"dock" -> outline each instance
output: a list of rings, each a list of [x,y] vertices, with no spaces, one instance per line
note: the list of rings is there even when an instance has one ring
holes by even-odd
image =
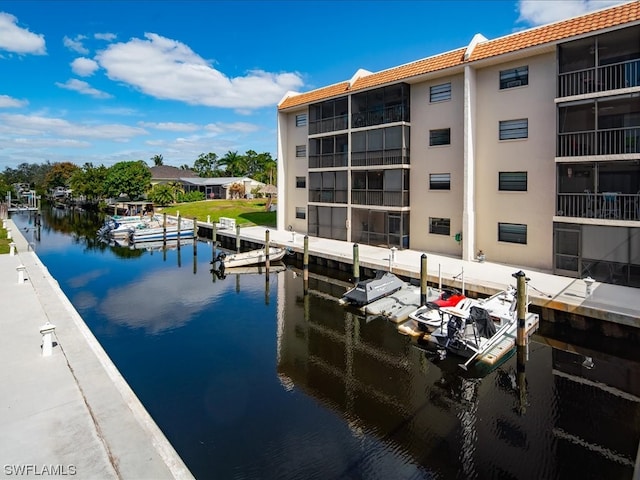
[[[4,475],[25,478],[68,476],[79,478],[124,479],[190,479],[194,477],[109,358],[75,309],[12,221],[8,221],[18,253],[0,255],[0,301],[3,309],[0,342],[0,356],[3,366],[0,373],[0,458]],[[53,340],[49,356],[44,332],[52,331]]]
[[[408,249],[399,250],[359,244],[359,262],[361,269],[385,270],[410,279],[420,279],[421,255],[427,254],[428,284],[454,287],[464,291],[469,296],[483,297],[492,295],[516,283],[512,275],[521,270],[527,275],[529,300],[532,311],[540,311],[546,321],[568,321],[573,328],[583,329],[595,327],[589,321],[598,320],[596,327],[607,336],[621,338],[631,336],[640,337],[640,304],[638,300],[639,290],[635,288],[598,282],[589,285],[582,279],[561,276],[515,265],[492,263],[490,259],[483,262],[469,261],[442,255]],[[308,237],[310,263],[349,272],[353,263],[353,243],[317,237]],[[304,249],[304,234],[281,230],[269,229],[271,245],[289,248],[301,259]],[[264,244],[266,227],[252,226],[239,228],[239,238],[249,249]],[[231,244],[236,239],[236,232],[228,230],[217,230],[217,240],[226,239]],[[211,224],[198,222],[201,238],[210,232]]]

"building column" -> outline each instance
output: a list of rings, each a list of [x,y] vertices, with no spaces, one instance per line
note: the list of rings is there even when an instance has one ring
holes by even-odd
[[[475,239],[476,235],[475,226],[475,145],[476,119],[476,71],[470,66],[465,66],[464,77],[464,160],[463,193],[462,238],[462,260],[470,261],[475,258]]]

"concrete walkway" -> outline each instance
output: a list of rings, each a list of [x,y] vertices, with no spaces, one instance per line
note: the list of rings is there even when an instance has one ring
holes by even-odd
[[[465,261],[456,258],[427,253],[428,281],[437,283],[441,277],[443,284],[462,288],[462,271],[466,289],[483,294],[490,295],[504,289],[509,285],[515,285],[516,280],[511,276],[522,269],[529,279],[529,294],[532,304],[542,307],[608,321],[618,324],[640,328],[640,289],[598,282],[594,282],[589,296],[584,280],[550,274],[516,266],[510,266],[489,262]],[[388,270],[412,278],[419,278],[422,252],[411,250],[397,250],[394,254],[394,260],[390,261],[391,249],[359,244],[359,255],[360,265],[367,268]],[[309,237],[309,254],[340,262],[353,264],[353,243],[314,237]],[[298,252],[303,252],[304,235],[286,231],[270,230],[270,239],[272,244],[289,247]],[[266,227],[241,227],[240,238],[254,242],[264,243]],[[219,234],[236,237],[235,230],[218,230]]]
[[[0,299],[1,313],[0,356],[2,363],[0,377],[0,478],[34,478],[72,476],[85,479],[192,479],[192,475],[144,408],[35,253],[28,251],[28,245],[12,221],[8,220],[17,248],[17,255],[0,255]],[[55,325],[53,355],[42,357],[40,327],[48,321]],[[18,283],[18,265],[25,266],[25,283]]]

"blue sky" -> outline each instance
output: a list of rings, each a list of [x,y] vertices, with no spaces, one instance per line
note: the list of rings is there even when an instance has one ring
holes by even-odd
[[[0,1],[0,171],[20,164],[69,161],[81,166],[86,162],[108,166],[120,161],[149,160],[155,155],[163,155],[165,165],[192,165],[200,153],[269,152],[276,158],[276,105],[288,91],[302,92],[349,79],[360,68],[375,72],[467,45],[476,32],[492,39],[520,30],[624,2],[617,0],[364,1],[179,1],[55,1]]]

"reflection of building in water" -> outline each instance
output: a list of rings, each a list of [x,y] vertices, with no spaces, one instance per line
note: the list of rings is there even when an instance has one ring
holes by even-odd
[[[527,409],[520,409],[514,361],[483,379],[464,378],[456,364],[434,365],[387,321],[375,320],[370,322],[320,295],[313,294],[321,285],[310,282],[312,294],[304,297],[302,281],[283,274],[278,281],[278,373],[284,388],[301,390],[341,415],[356,437],[368,436],[381,441],[382,446],[354,461],[353,469],[369,455],[400,454],[424,471],[450,478],[486,478],[497,475],[504,478],[539,478],[562,475],[571,462],[575,473],[613,472],[629,477],[634,469],[629,463],[631,447],[637,448],[638,427],[628,424],[638,420],[638,402],[610,394],[589,384],[582,385],[556,374],[556,356],[550,348],[534,344],[527,368]],[[582,404],[585,398],[593,398],[599,405]],[[603,452],[594,452],[592,445],[604,445]],[[616,410],[607,411],[613,404],[625,415],[617,416]]]

